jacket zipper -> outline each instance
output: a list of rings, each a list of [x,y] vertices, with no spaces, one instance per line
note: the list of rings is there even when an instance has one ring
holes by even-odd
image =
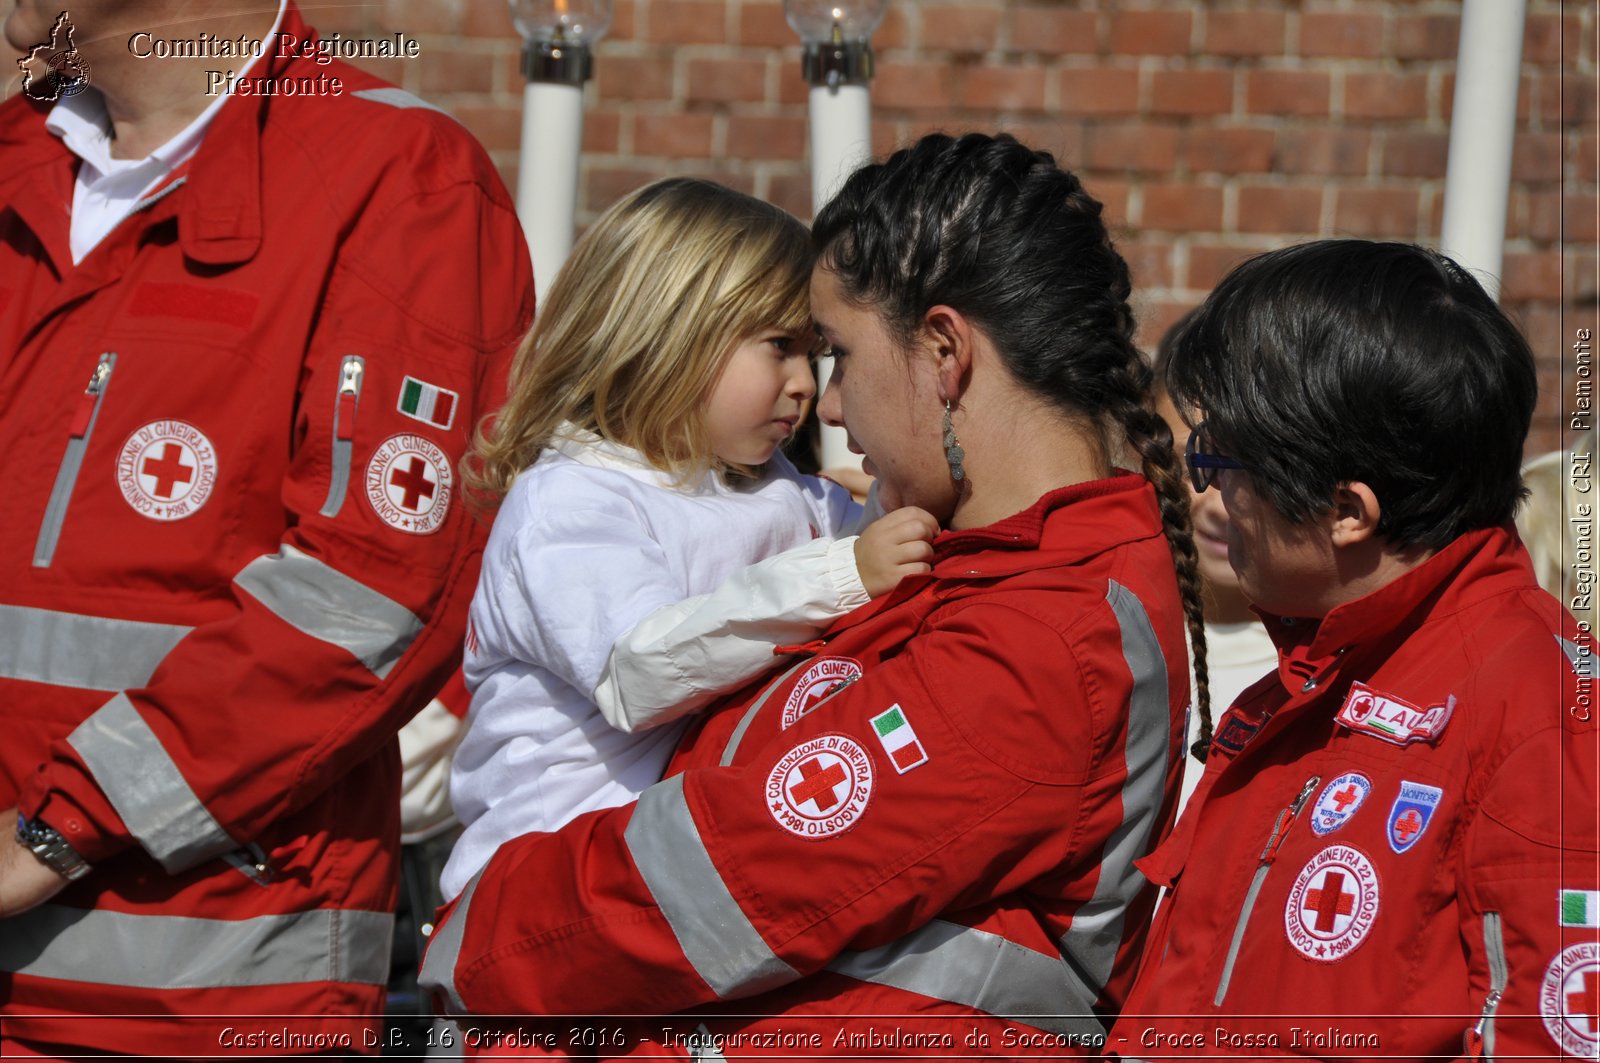
[[[259,844],[251,843],[235,851],[223,854],[222,859],[259,886],[266,886],[277,879],[276,871],[269,862],[266,854]]]
[[[1224,966],[1213,1001],[1213,1006],[1220,1006],[1228,990],[1233,970],[1246,928],[1258,896],[1270,867],[1275,861],[1278,851],[1310,795],[1322,779],[1315,775],[1307,779],[1294,800],[1279,813],[1261,855],[1238,918],[1230,943]]]
[[[185,175],[175,180],[170,184],[135,203],[131,209],[130,214],[148,209],[186,184],[187,176]]]
[[[346,355],[341,362],[339,383],[334,410],[330,484],[328,494],[320,513],[324,517],[335,517],[342,507],[347,491],[353,451],[356,416],[364,371],[364,359],[355,355]]]
[[[1467,1054],[1469,1058],[1492,1060],[1494,1056],[1494,1020],[1509,979],[1505,950],[1501,912],[1484,912],[1483,922],[1486,956],[1489,975],[1489,990],[1479,1019],[1468,1035]]]
[[[117,357],[112,351],[101,354],[75,410],[66,447],[47,505],[37,541],[33,561],[34,567],[50,567],[64,523],[66,512]]]

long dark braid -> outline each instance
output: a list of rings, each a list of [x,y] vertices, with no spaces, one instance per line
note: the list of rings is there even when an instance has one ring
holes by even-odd
[[[967,134],[958,139],[936,133],[853,175],[813,223],[813,240],[821,258],[849,297],[873,305],[902,340],[913,337],[929,305],[952,305],[984,329],[1018,382],[1067,413],[1099,425],[1103,435],[1125,436],[1156,491],[1192,641],[1202,745],[1209,746],[1211,727],[1202,598],[1186,490],[1166,424],[1152,411],[1151,371],[1134,345],[1129,272],[1101,220],[1102,206],[1048,153],[1030,150],[1008,135]]]
[[[1213,734],[1210,700],[1202,584],[1191,524],[1189,493],[1168,423],[1150,408],[1153,371],[1135,350],[1125,372],[1124,395],[1107,403],[1106,415],[1120,425],[1129,446],[1141,457],[1142,470],[1156,491],[1167,539],[1182,599],[1190,638],[1195,689],[1194,702],[1200,718],[1200,732],[1190,751],[1199,761],[1205,762]]]

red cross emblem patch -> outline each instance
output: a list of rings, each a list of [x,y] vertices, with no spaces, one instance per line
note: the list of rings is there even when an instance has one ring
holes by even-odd
[[[1395,853],[1403,853],[1412,848],[1423,835],[1443,797],[1444,789],[1402,780],[1398,796],[1391,808],[1387,824],[1388,842]]]
[[[200,509],[211,496],[217,482],[218,462],[215,449],[208,437],[191,423],[175,420],[162,420],[149,423],[135,430],[123,445],[117,460],[117,478],[124,499],[139,514],[153,520],[166,522],[186,518]]]
[[[451,463],[440,447],[425,437],[404,432],[390,437],[378,447],[367,467],[365,483],[367,498],[380,519],[392,527],[411,534],[426,535],[438,531],[446,519],[453,491],[453,475]]]
[[[1350,772],[1337,777],[1324,788],[1318,798],[1311,817],[1311,827],[1315,834],[1322,836],[1329,834],[1342,827],[1363,803],[1372,790],[1372,785],[1369,779],[1360,773]]]
[[[1588,941],[1568,946],[1551,961],[1544,975],[1539,994],[1540,1012],[1547,1032],[1565,1053],[1578,1058],[1593,1059],[1600,1058],[1600,942]]]
[[[842,657],[824,657],[809,666],[794,684],[786,701],[781,718],[781,729],[787,729],[817,706],[824,698],[843,685],[853,682],[862,675],[862,666],[853,659]]]
[[[1374,865],[1364,853],[1350,846],[1331,845],[1314,856],[1303,868],[1288,895],[1284,917],[1287,936],[1294,948],[1307,958],[1319,962],[1335,962],[1345,957],[1368,938],[1379,908],[1379,880]]]
[[[780,759],[769,774],[765,791],[768,810],[780,827],[798,836],[818,841],[845,832],[857,825],[871,798],[875,775],[871,759],[862,745],[842,734],[824,734],[804,742]]]

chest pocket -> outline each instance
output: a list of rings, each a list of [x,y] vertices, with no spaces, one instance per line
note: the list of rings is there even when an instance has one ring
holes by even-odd
[[[276,485],[287,474],[293,377],[275,378],[223,349],[223,345],[167,334],[157,339],[140,327],[110,336],[107,348],[83,359],[82,384],[52,403],[71,411],[63,430],[58,415],[49,422],[58,426],[41,451],[58,457],[34,541],[31,562],[37,572],[119,595],[170,594],[175,586],[226,583],[239,559],[224,546],[247,528],[261,529],[275,542],[287,521]],[[282,412],[282,425],[273,425],[273,410]]]

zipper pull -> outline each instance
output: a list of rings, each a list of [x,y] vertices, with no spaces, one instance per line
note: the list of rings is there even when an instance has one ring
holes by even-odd
[[[81,439],[87,434],[94,409],[110,375],[114,354],[107,352],[101,355],[75,411],[70,431],[71,438]]]
[[[363,369],[361,360],[353,356],[346,356],[341,368],[341,381],[338,393],[337,439],[348,441],[354,438],[355,415],[357,400],[360,392]]]
[[[1472,1030],[1475,1037],[1481,1038],[1489,1019],[1495,1012],[1502,997],[1502,992],[1495,990],[1489,993],[1479,1019]]]
[[[859,675],[854,675],[837,682],[827,689],[819,700],[825,700],[830,698],[861,678]]]
[[[1470,1060],[1475,1060],[1485,1058],[1487,1046],[1485,1042],[1485,1033],[1502,997],[1500,990],[1491,990],[1487,997],[1479,1019],[1464,1037],[1464,1057]]]
[[[1279,813],[1272,832],[1259,860],[1261,866],[1269,865],[1275,861],[1278,850],[1312,792],[1321,781],[1321,777],[1315,775],[1306,780],[1300,792],[1290,805]]]
[[[277,876],[263,849],[255,842],[244,847],[223,855],[223,859],[259,886],[264,886],[276,880]]]

